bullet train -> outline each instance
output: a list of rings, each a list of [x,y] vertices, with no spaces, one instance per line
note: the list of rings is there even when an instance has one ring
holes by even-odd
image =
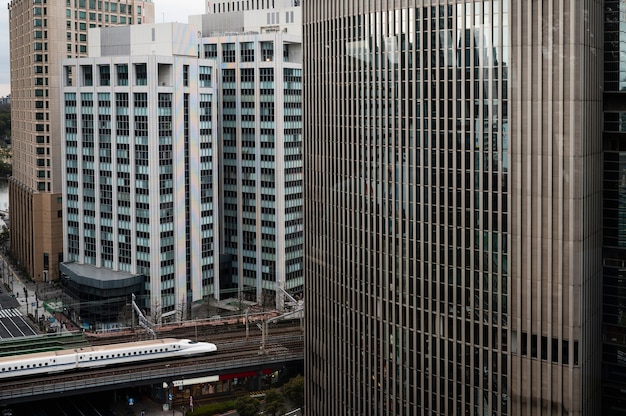
[[[186,339],[178,339],[168,338],[163,339],[116,344],[37,353],[4,357],[0,357],[0,380],[52,373],[95,368],[113,365],[131,364],[136,362],[185,357],[210,353],[217,351],[216,344],[204,342],[197,342]]]

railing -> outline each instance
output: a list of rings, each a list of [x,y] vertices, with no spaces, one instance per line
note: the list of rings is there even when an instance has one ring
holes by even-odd
[[[215,357],[215,361],[181,366],[174,361],[158,363],[144,370],[129,369],[124,367],[102,369],[86,372],[57,375],[53,378],[49,376],[25,381],[21,380],[0,383],[0,402],[16,402],[44,398],[53,396],[57,398],[59,394],[100,389],[104,386],[125,385],[129,383],[136,385],[146,385],[202,374],[208,375],[217,374],[226,370],[253,368],[258,368],[269,365],[303,360],[303,352],[286,352],[278,353],[268,356],[261,356],[255,351],[244,358]]]

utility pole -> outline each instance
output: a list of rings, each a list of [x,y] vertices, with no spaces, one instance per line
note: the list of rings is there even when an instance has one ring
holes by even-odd
[[[249,308],[247,308],[245,312],[245,316],[246,334],[246,344],[249,338]]]
[[[304,309],[299,308],[295,310],[269,319],[263,319],[262,324],[257,323],[257,325],[262,332],[262,337],[261,346],[260,350],[259,355],[267,353],[265,347],[268,329],[268,324],[280,321],[280,320],[285,319],[291,316],[299,313]]]

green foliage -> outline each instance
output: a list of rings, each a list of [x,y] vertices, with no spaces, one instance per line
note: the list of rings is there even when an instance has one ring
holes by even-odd
[[[304,404],[304,378],[302,375],[298,375],[290,380],[284,385],[283,390],[285,395],[290,402],[297,408],[301,408]]]
[[[240,416],[255,416],[260,408],[260,404],[259,400],[248,395],[241,397],[235,401],[235,408]]]
[[[201,416],[210,416],[224,413],[235,408],[235,401],[227,401],[229,402],[213,403],[209,404],[195,407],[193,412],[190,410],[186,411],[186,415]]]
[[[5,136],[11,138],[11,109],[10,105],[0,105],[0,140],[3,140]]]
[[[12,161],[11,163],[12,154],[11,149],[6,147],[0,147],[0,175],[3,176],[10,175],[12,171]],[[0,141],[0,144],[4,143]]]
[[[285,399],[283,395],[279,390],[275,389],[271,389],[266,393],[265,400],[265,407],[264,409],[265,413],[274,416],[281,414],[285,407]]]

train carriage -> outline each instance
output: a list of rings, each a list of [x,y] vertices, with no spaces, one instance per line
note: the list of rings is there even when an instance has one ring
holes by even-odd
[[[178,339],[168,338],[164,339],[117,344],[103,346],[85,347],[67,350],[19,355],[0,358],[0,379],[4,379],[76,370],[81,369],[95,368],[113,365],[122,365],[142,361],[166,359],[211,353],[218,350],[215,344],[204,342],[197,342],[186,339]]]

